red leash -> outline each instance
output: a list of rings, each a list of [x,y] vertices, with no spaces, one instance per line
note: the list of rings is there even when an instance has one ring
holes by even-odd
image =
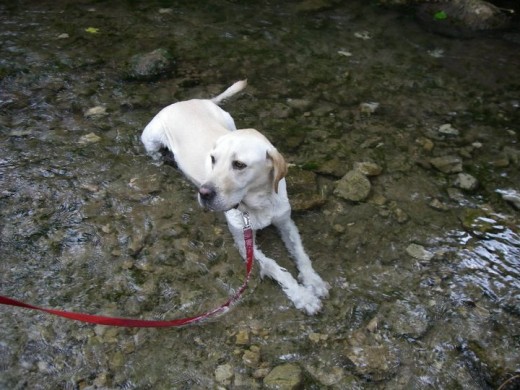
[[[124,327],[174,327],[196,323],[225,312],[237,301],[247,287],[253,265],[254,253],[253,233],[247,213],[244,213],[244,236],[246,251],[246,277],[242,286],[224,303],[218,307],[209,311],[196,316],[171,320],[144,320],[102,316],[44,308],[32,305],[0,295],[0,304],[20,307],[39,311],[73,320],[89,323],[104,325]]]

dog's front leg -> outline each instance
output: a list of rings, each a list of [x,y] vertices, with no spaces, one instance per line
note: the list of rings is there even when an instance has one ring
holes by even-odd
[[[254,245],[254,256],[260,268],[260,273],[262,277],[267,276],[274,280],[280,285],[287,296],[293,303],[297,309],[305,310],[310,315],[316,314],[321,308],[321,301],[311,290],[299,284],[295,278],[285,269],[277,264],[273,259],[269,258]],[[228,225],[241,255],[245,259],[246,257],[245,244],[242,228],[235,225],[232,220],[228,216]]]
[[[315,271],[312,266],[311,260],[305,251],[302,242],[301,237],[293,220],[288,216],[273,222],[280,232],[282,238],[288,250],[294,259],[297,267],[300,272],[298,279],[302,282],[302,284],[310,289],[317,297],[324,297],[328,296],[329,284],[322,279]]]

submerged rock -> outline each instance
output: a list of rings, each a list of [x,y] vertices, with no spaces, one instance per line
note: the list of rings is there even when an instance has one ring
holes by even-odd
[[[435,255],[431,252],[427,250],[422,246],[417,244],[411,244],[406,248],[406,252],[412,257],[419,260],[427,261],[431,260],[434,256]]]
[[[440,34],[457,37],[470,37],[482,31],[498,29],[506,27],[509,21],[504,11],[488,2],[483,0],[451,0],[445,1],[441,4],[429,2],[425,4],[421,4],[418,8],[417,16],[426,27],[428,29]]]
[[[454,182],[454,185],[458,188],[462,189],[463,190],[470,191],[475,190],[478,186],[478,182],[476,178],[469,174],[465,173],[459,173],[456,178]]]
[[[425,334],[429,326],[429,317],[425,308],[420,305],[414,305],[409,302],[402,300],[398,300],[392,305],[390,310],[384,316],[385,320],[392,328],[396,335],[401,336],[405,336],[415,338],[419,338]]]
[[[444,173],[457,173],[462,171],[462,161],[460,157],[456,156],[441,156],[443,157],[438,157],[430,159],[430,163],[438,170]]]
[[[353,365],[355,369],[356,374],[374,381],[381,381],[392,377],[396,372],[400,364],[400,359],[394,350],[390,345],[377,343],[376,345],[353,345],[346,349],[346,356]]]
[[[287,363],[289,364],[284,364],[274,367],[264,379],[263,383],[265,387],[270,389],[291,390],[299,388],[302,384],[303,377],[301,368],[297,364]]]
[[[320,207],[326,202],[326,198],[322,194],[318,192],[318,188],[316,180],[316,175],[312,172],[296,167],[290,167],[290,171],[286,178],[287,185],[290,196],[290,201],[292,209],[296,211],[300,211],[314,209]]]
[[[451,124],[447,123],[440,126],[438,130],[440,134],[447,135],[459,136],[459,130],[453,127]]]
[[[336,188],[334,194],[344,199],[352,201],[361,201],[365,200],[368,196],[370,192],[371,188],[371,184],[368,178],[363,174],[357,170],[352,170],[337,182]]]
[[[219,365],[215,370],[215,380],[219,383],[225,385],[229,385],[234,375],[233,367],[229,364],[222,364],[224,365]]]
[[[96,106],[89,109],[85,112],[84,116],[89,119],[96,119],[101,118],[108,115],[106,107],[100,106]]]
[[[126,76],[128,79],[139,80],[154,80],[165,75],[173,70],[175,63],[172,55],[165,49],[160,48],[148,53],[135,55],[130,58],[126,71]]]
[[[367,176],[377,176],[381,174],[382,170],[382,169],[378,164],[370,162],[358,162],[354,163],[354,169]]]

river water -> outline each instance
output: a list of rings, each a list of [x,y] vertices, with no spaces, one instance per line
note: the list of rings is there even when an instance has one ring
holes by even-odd
[[[194,189],[171,164],[155,162],[146,155],[138,137],[146,124],[164,106],[186,98],[214,96],[236,80],[248,78],[247,92],[224,104],[239,127],[254,127],[266,134],[291,164],[287,183],[294,202],[294,218],[315,268],[333,287],[321,313],[311,317],[295,309],[271,280],[261,280],[257,268],[242,300],[228,314],[196,326],[168,329],[129,329],[87,325],[13,307],[0,307],[0,389],[186,389],[190,388],[494,389],[520,372],[520,247],[518,197],[520,190],[520,52],[515,31],[493,33],[462,40],[425,32],[407,9],[382,8],[375,2],[352,1],[306,10],[308,2],[131,2],[79,1],[20,1],[0,3],[0,294],[48,307],[135,318],[168,319],[191,315],[221,304],[242,282],[245,270],[221,215],[204,212],[197,205]],[[176,66],[150,81],[128,77],[131,58],[160,48],[170,52]],[[358,163],[371,163],[369,195],[355,202],[337,192],[338,181]],[[256,238],[263,251],[296,273],[274,229],[265,229]],[[515,388],[514,378],[504,388]]]

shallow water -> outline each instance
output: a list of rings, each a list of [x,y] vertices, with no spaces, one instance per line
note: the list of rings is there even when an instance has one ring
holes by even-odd
[[[244,298],[226,315],[197,326],[166,330],[109,328],[82,324],[14,308],[0,307],[0,387],[8,389],[103,388],[141,389],[269,387],[275,367],[287,375],[291,368],[297,372],[295,384],[305,388],[496,388],[520,370],[520,245],[518,210],[495,191],[519,190],[520,56],[518,46],[500,32],[463,41],[429,33],[416,24],[413,14],[360,1],[311,12],[302,11],[298,2],[277,5],[210,2],[58,2],[14,2],[0,5],[0,224],[1,232],[0,293],[40,305],[100,314],[142,318],[174,318],[193,314],[220,304],[243,282],[244,268],[221,215],[203,212],[197,205],[194,188],[170,165],[155,163],[145,154],[139,139],[142,129],[161,108],[179,99],[213,96],[238,79],[248,77],[248,91],[224,105],[240,127],[254,127],[265,133],[294,166],[288,173],[289,190],[296,199],[294,217],[317,271],[333,286],[322,313],[312,318],[294,309],[275,283],[260,280],[257,268]],[[176,61],[176,70],[154,81],[127,80],[129,57],[159,48],[170,50]],[[370,178],[370,197],[360,202],[346,201],[334,193],[336,182],[359,161],[378,163],[383,172]],[[467,191],[456,187],[457,172],[445,173],[433,167],[432,158],[458,156],[462,171],[478,179],[478,188]],[[276,232],[268,228],[257,236],[260,247],[295,274]],[[360,108],[360,103],[380,103],[373,114]],[[88,116],[89,108],[104,106],[106,115]],[[438,129],[449,122],[459,133],[446,134]],[[320,201],[302,207],[301,196]]]

